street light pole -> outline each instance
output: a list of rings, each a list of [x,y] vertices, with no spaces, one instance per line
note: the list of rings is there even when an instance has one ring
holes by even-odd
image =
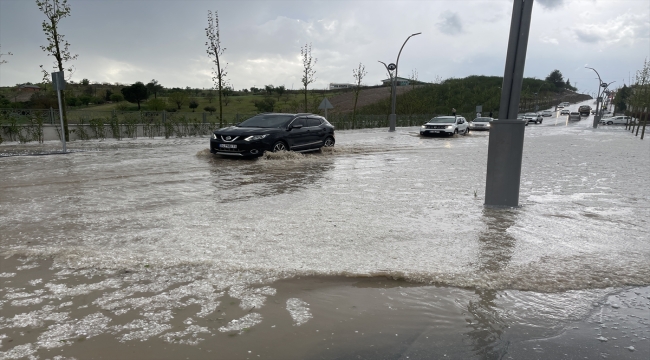
[[[601,87],[603,84],[603,82],[598,72],[593,68],[585,66],[585,68],[591,69],[597,74],[599,81],[599,86],[597,96],[596,108],[596,112],[594,116],[593,124],[593,128],[597,128],[598,124],[600,120],[600,113],[599,109],[600,101],[600,96],[601,92],[600,91]]]
[[[396,125],[396,85],[398,70],[399,59],[402,51],[405,45],[410,38],[417,35],[422,34],[419,32],[410,35],[404,42],[398,54],[395,64],[388,64],[388,65],[381,61],[378,62],[382,63],[386,68],[387,72],[391,75],[390,71],[394,71],[391,81],[391,91],[392,95],[391,100],[391,114],[389,118],[389,132],[394,132]]]

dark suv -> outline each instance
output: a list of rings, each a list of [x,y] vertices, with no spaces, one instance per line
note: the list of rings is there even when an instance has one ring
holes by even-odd
[[[311,151],[326,147],[334,146],[335,140],[334,127],[322,116],[306,113],[293,114],[281,113],[261,113],[236,125],[215,130],[210,141],[210,151],[214,154],[249,157],[261,156],[266,151]]]

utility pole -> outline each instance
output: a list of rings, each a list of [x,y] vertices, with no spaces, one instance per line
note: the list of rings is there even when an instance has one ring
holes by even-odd
[[[492,122],[489,139],[485,197],[485,207],[518,207],[525,126],[525,121],[517,120],[529,34],[532,12],[533,0],[514,0],[509,39],[504,74],[498,120]]]

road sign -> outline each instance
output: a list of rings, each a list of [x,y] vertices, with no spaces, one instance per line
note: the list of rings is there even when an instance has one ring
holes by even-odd
[[[392,71],[396,69],[398,67],[394,64],[392,63],[387,66],[388,70]]]
[[[324,98],[318,108],[319,109],[324,110],[325,114],[325,118],[327,118],[327,111],[328,109],[332,109],[334,108],[327,98]]]
[[[66,82],[65,83],[64,72],[62,71],[58,72],[51,72],[53,85],[54,86],[54,90],[65,90]]]
[[[329,109],[333,109],[333,105],[331,104],[327,98],[324,98],[318,107],[318,109],[325,110]]]
[[[477,113],[481,113],[482,111],[482,105],[477,105],[476,107],[476,111]]]

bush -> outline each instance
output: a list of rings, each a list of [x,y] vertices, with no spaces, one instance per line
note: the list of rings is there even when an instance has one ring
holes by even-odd
[[[113,102],[120,102],[124,100],[124,96],[121,94],[111,94],[110,96],[110,100]]]
[[[192,110],[193,113],[195,110],[199,105],[199,103],[195,100],[191,100],[189,103],[189,108],[193,109]]]
[[[270,97],[265,97],[261,100],[254,100],[253,102],[254,106],[258,109],[259,112],[273,112],[276,100]]]
[[[216,110],[217,109],[213,106],[206,106],[205,108],[204,106],[204,111],[209,112],[211,116]]]

